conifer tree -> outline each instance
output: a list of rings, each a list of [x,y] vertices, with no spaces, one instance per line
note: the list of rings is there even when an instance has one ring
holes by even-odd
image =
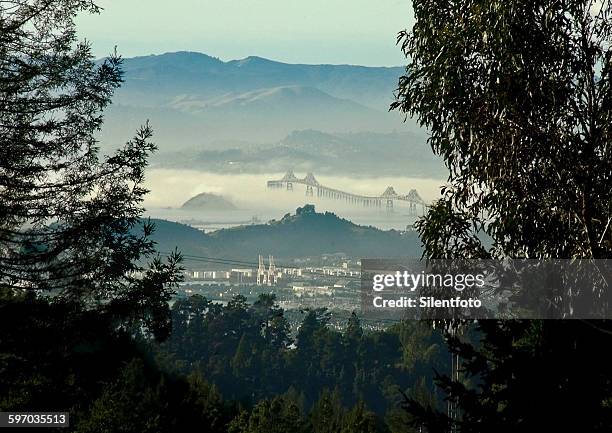
[[[147,223],[139,229],[143,198],[147,191],[143,186],[147,157],[156,147],[151,143],[152,129],[147,123],[117,152],[109,156],[100,156],[96,136],[103,123],[103,110],[110,104],[113,93],[122,82],[121,59],[116,53],[99,62],[95,62],[88,42],[77,42],[74,21],[77,12],[97,13],[100,9],[90,0],[9,0],[0,2],[0,289],[6,295],[52,295],[54,299],[72,302],[87,310],[97,310],[124,327],[140,324],[159,337],[166,335],[170,325],[167,303],[172,285],[178,278],[177,255],[165,263],[153,256],[153,246],[149,238],[154,227]],[[149,258],[150,266],[142,266]]]

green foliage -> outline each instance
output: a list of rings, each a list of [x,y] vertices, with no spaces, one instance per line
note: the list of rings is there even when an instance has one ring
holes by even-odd
[[[351,315],[347,324],[347,328],[345,334],[347,340],[352,343],[357,342],[363,337],[363,330],[359,319],[356,313],[353,311]]]
[[[293,403],[281,397],[277,397],[271,400],[262,400],[255,406],[249,415],[243,414],[233,420],[229,427],[228,431],[232,433],[282,433],[293,432],[298,433],[307,432],[305,422],[298,407]]]
[[[196,374],[190,375],[186,381],[168,376],[148,367],[139,359],[135,359],[125,365],[117,379],[106,387],[100,397],[95,400],[87,414],[80,419],[76,428],[78,433],[97,432],[181,432],[203,430],[210,432],[225,432],[227,424],[235,412],[225,404],[215,388],[204,381],[202,377]]]
[[[400,333],[400,340],[402,344],[403,352],[403,361],[406,368],[416,373],[425,369],[437,368],[436,361],[440,356],[443,350],[442,346],[444,342],[440,334],[436,333],[432,333],[430,325],[424,322],[411,321],[403,324]]]
[[[413,3],[416,22],[411,32],[402,32],[398,39],[409,61],[406,75],[400,79],[395,108],[415,118],[431,132],[429,142],[434,152],[443,157],[449,170],[449,185],[443,189],[443,197],[418,225],[428,257],[510,257],[609,258],[612,250],[612,189],[611,117],[612,113],[612,59],[609,3],[588,0],[531,2],[526,0],[502,1],[464,0],[441,7],[433,0],[418,0]],[[486,233],[492,240],[491,248],[483,247],[481,233]]]
[[[0,389],[9,390],[0,397],[0,410],[54,409],[70,411],[73,424],[81,432],[148,431],[187,432],[204,428],[208,431],[264,431],[275,425],[281,431],[348,431],[352,429],[384,431],[381,418],[387,409],[398,401],[400,389],[411,388],[414,374],[402,368],[401,331],[393,329],[372,334],[363,332],[355,315],[350,318],[350,332],[340,333],[327,327],[329,316],[323,309],[307,312],[293,349],[282,310],[277,307],[273,297],[264,295],[251,306],[239,297],[224,307],[199,296],[176,301],[172,310],[174,330],[169,339],[157,347],[149,340],[140,341],[120,330],[111,331],[112,316],[103,316],[100,311],[82,311],[79,303],[69,304],[60,300],[54,303],[28,295],[5,301],[0,307],[0,325],[4,331],[0,341]],[[238,411],[235,405],[226,403],[222,395],[254,405],[255,409]],[[144,350],[147,346],[158,362],[153,363]],[[267,337],[271,335],[284,335],[281,339]],[[304,374],[304,366],[308,366],[309,375]]]
[[[116,381],[108,386],[97,400],[93,402],[89,416],[80,422],[77,431],[82,432],[132,432],[136,431],[149,432],[156,432],[165,430],[164,414],[168,411],[165,407],[164,394],[167,390],[164,382],[152,387],[145,376],[144,365],[138,361],[134,361],[125,367]]]
[[[290,400],[283,396],[262,400],[249,412],[244,411],[232,420],[228,428],[229,433],[266,433],[271,432],[286,433],[290,432],[329,433],[383,433],[387,431],[382,422],[373,412],[368,411],[364,403],[360,401],[352,408],[348,410],[342,405],[340,396],[337,390],[332,393],[325,389],[306,418],[302,414],[298,406]]]
[[[78,13],[96,12],[100,9],[90,0],[0,1],[0,327],[0,409],[5,410],[40,411],[70,411],[73,422],[84,419],[93,400],[97,402],[92,410],[93,424],[82,424],[88,431],[137,429],[121,402],[130,402],[143,423],[141,431],[159,431],[161,419],[153,413],[164,408],[163,382],[157,389],[135,365],[122,370],[128,360],[145,358],[135,337],[165,339],[171,330],[169,302],[175,284],[180,280],[180,254],[174,254],[165,262],[154,256],[153,225],[146,221],[137,231],[142,211],[144,173],[149,155],[154,151],[151,128],[147,123],[120,150],[109,156],[99,157],[96,136],[102,126],[104,109],[122,80],[121,59],[115,54],[96,64],[88,44],[77,42],[74,20]],[[122,416],[122,426],[105,427],[104,416],[115,410]]]
[[[483,321],[478,324],[483,337],[479,346],[454,338],[449,339],[450,350],[461,357],[463,373],[468,380],[453,381],[446,375],[438,375],[436,380],[441,388],[459,407],[459,416],[454,419],[422,401],[412,398],[408,399],[406,407],[412,416],[411,421],[414,426],[424,427],[430,432],[446,432],[452,427],[461,432],[492,431],[500,432],[537,431],[544,427],[551,431],[608,431],[612,421],[612,408],[606,403],[612,393],[612,367],[606,358],[601,356],[601,348],[612,341],[609,334],[594,331],[592,322],[554,321]]]
[[[432,411],[440,408],[440,399],[438,395],[442,393],[438,391],[427,377],[420,377],[404,395],[404,400],[398,399],[395,405],[389,408],[385,417],[386,424],[391,432],[396,433],[421,433],[423,430],[423,424],[418,416],[415,416],[413,409],[406,411],[406,399],[417,407]]]
[[[156,357],[167,366],[185,374],[196,368],[227,397],[249,405],[281,395],[307,414],[310,410],[313,425],[329,428],[329,421],[315,422],[319,418],[325,418],[322,406],[331,397],[333,406],[352,407],[362,400],[367,407],[381,417],[392,407],[401,403],[401,391],[410,390],[422,378],[427,392],[433,392],[433,373],[431,365],[444,369],[448,368],[448,357],[440,333],[425,327],[417,327],[408,321],[384,331],[364,332],[356,314],[350,315],[345,332],[339,332],[329,327],[330,313],[323,309],[307,310],[294,340],[290,336],[283,310],[276,306],[274,295],[262,295],[253,305],[248,306],[240,296],[223,306],[213,303],[200,296],[177,300],[172,309],[174,329],[169,339],[156,348]],[[417,358],[407,367],[407,353]],[[326,390],[334,390],[332,398]]]
[[[346,412],[342,404],[342,400],[337,389],[331,394],[328,389],[324,389],[319,399],[314,405],[310,413],[309,418],[314,433],[329,433],[338,432],[342,429]]]
[[[0,291],[30,291],[81,303],[85,309],[98,309],[115,317],[117,326],[128,328],[142,326],[160,339],[168,335],[170,322],[167,302],[179,277],[179,255],[173,255],[166,264],[155,258],[149,266],[142,265],[153,257],[154,249],[150,236],[154,227],[146,222],[139,231],[135,230],[143,210],[141,204],[147,191],[143,186],[147,158],[156,148],[150,141],[153,132],[147,123],[114,155],[100,158],[95,136],[102,126],[104,108],[109,105],[114,91],[122,82],[121,59],[115,53],[97,65],[87,43],[78,43],[73,20],[78,13],[99,10],[91,1],[55,0],[4,1],[0,6],[0,179]]]
[[[78,407],[92,398],[100,389],[100,384],[113,379],[124,359],[136,356],[138,349],[130,337],[123,332],[110,332],[112,319],[97,312],[83,310],[78,303],[72,303],[60,299],[50,302],[36,298],[33,294],[28,293],[22,296],[16,296],[0,301],[0,326],[3,331],[0,337],[0,390],[0,410],[65,410]]]
[[[342,429],[339,431],[342,433],[377,433],[381,431],[380,424],[375,415],[375,414],[367,410],[362,400],[356,406],[347,413]]]
[[[603,259],[612,257],[612,155],[611,140],[612,96],[611,3],[587,0],[534,2],[525,0],[499,1],[467,0],[443,4],[430,0],[414,0],[415,24],[411,32],[401,32],[398,39],[409,61],[392,107],[418,119],[430,132],[429,145],[444,158],[450,176],[439,201],[432,205],[427,215],[417,223],[427,258],[518,258]],[[448,335],[449,348],[461,364],[459,379],[440,374],[435,379],[456,411],[450,416],[416,395],[408,395],[404,421],[429,432],[532,431],[606,431],[611,423],[608,402],[612,375],[608,361],[595,353],[609,343],[610,325],[606,322],[511,322],[479,321],[480,342],[476,344]],[[609,283],[569,293],[529,293],[539,302],[551,303],[565,294],[568,306],[582,301],[592,305],[609,302]],[[410,366],[429,349],[404,352]]]

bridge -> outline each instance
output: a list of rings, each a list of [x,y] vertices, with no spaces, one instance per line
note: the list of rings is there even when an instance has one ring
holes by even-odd
[[[301,184],[306,186],[306,196],[314,196],[316,190],[317,197],[323,197],[345,201],[349,203],[366,207],[376,207],[380,208],[384,205],[388,211],[392,210],[394,205],[394,201],[408,202],[410,213],[416,215],[419,206],[422,208],[423,214],[428,206],[415,189],[410,190],[408,194],[402,195],[398,194],[392,186],[388,186],[382,194],[378,196],[369,196],[351,193],[326,186],[319,183],[311,172],[307,173],[304,178],[297,178],[291,169],[280,180],[271,180],[267,182],[267,187],[280,189],[293,190],[293,184]]]

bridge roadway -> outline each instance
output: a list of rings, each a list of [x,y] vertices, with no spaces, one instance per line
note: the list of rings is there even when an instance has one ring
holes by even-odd
[[[306,196],[314,196],[315,189],[317,197],[325,197],[338,200],[343,200],[355,204],[360,204],[366,207],[382,207],[383,203],[388,210],[392,209],[394,200],[408,202],[410,211],[416,214],[417,206],[421,206],[424,213],[428,206],[415,189],[410,190],[408,194],[404,195],[397,194],[392,186],[388,186],[380,196],[369,196],[352,193],[336,189],[320,184],[310,171],[304,178],[297,178],[291,169],[280,180],[271,180],[267,182],[267,188],[282,188],[288,190],[293,190],[293,184],[301,184],[306,186]]]

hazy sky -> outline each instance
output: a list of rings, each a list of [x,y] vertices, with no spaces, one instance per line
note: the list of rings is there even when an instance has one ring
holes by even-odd
[[[126,57],[184,50],[203,52],[227,60],[254,55],[292,63],[320,63],[378,65],[402,65],[404,60],[400,50],[395,44],[397,32],[412,25],[411,0],[98,0],[98,4],[105,9],[100,15],[80,16],[78,22],[80,38],[86,38],[92,42],[95,55],[99,57],[107,55],[117,45],[119,53]]]

